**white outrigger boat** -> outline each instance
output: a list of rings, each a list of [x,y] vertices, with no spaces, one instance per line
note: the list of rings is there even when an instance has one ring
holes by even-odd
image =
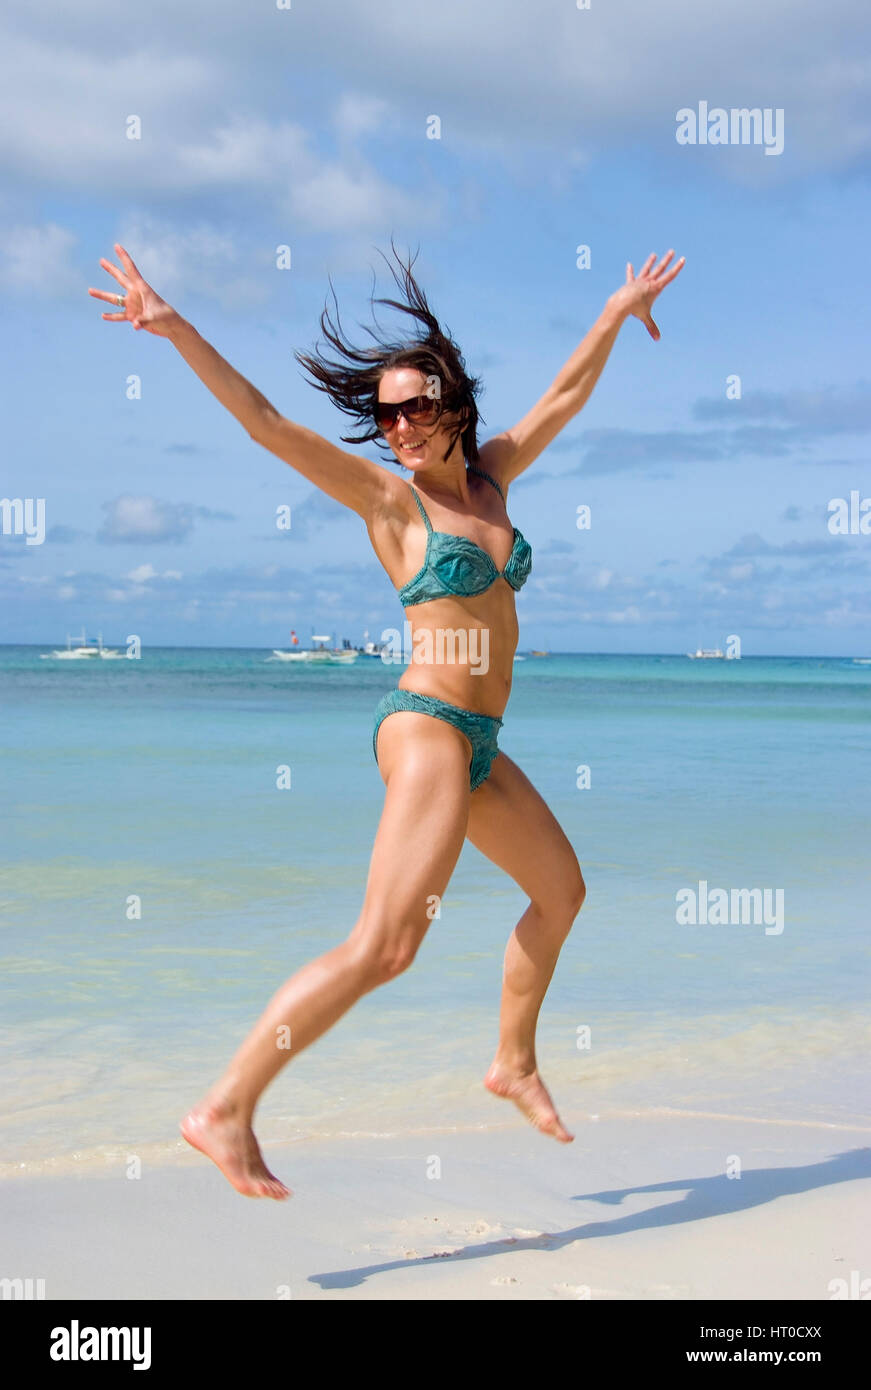
[[[86,639],[84,628],[78,642],[74,647],[68,633],[66,649],[55,650],[50,653],[41,653],[42,659],[88,660],[95,659],[123,659],[123,655],[118,650],[104,647],[101,633],[99,633],[97,641]]]
[[[331,641],[330,635],[312,635],[312,649],[286,650],[273,649],[272,656],[266,660],[277,660],[286,662],[347,665],[353,663],[359,654],[356,648],[351,647],[337,648],[327,647],[322,645]],[[296,640],[296,634],[292,631],[291,636]]]
[[[363,647],[357,650],[361,656],[384,660],[383,654],[389,650],[383,641],[374,641],[369,639],[369,633],[367,629],[363,635]]]
[[[687,656],[691,659],[725,659],[725,653],[720,649],[703,649],[699,648],[693,653],[688,651]]]

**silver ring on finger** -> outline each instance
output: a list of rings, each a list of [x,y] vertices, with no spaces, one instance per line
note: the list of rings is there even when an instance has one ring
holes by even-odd
[[[116,295],[116,302],[119,307],[124,307],[126,302],[125,297],[121,295]]]

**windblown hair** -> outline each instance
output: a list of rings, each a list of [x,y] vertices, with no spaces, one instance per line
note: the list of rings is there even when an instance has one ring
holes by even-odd
[[[382,254],[406,302],[370,297],[376,326],[375,304],[385,304],[410,316],[425,329],[409,340],[389,342],[362,324],[376,345],[358,349],[346,339],[342,330],[335,293],[330,279],[335,308],[335,324],[326,306],[320,318],[321,330],[328,341],[346,361],[329,361],[316,350],[311,354],[295,352],[294,356],[314,380],[311,384],[328,395],[339,409],[357,421],[362,433],[340,437],[349,444],[379,440],[378,449],[388,449],[393,460],[398,463],[373,419],[381,377],[390,368],[409,367],[438,378],[443,414],[456,415],[456,427],[451,434],[448,449],[443,457],[446,461],[459,437],[467,462],[475,463],[478,459],[477,435],[479,416],[476,400],[481,388],[481,379],[467,375],[463,355],[448,333],[443,331],[411,271],[416,255],[405,264],[397,253],[391,237],[391,249],[399,271]]]

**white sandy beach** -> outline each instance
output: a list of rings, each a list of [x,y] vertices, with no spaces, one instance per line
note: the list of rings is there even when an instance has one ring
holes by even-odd
[[[508,1116],[500,1128],[278,1144],[265,1149],[267,1161],[295,1192],[284,1204],[239,1197],[204,1156],[179,1149],[178,1163],[144,1167],[138,1180],[127,1177],[127,1163],[75,1174],[11,1177],[0,1184],[3,1277],[44,1278],[46,1299],[445,1299],[598,1300],[826,1299],[871,1269],[871,1228],[860,1218],[871,1198],[871,1127],[753,1120],[716,1115],[621,1112],[565,1115],[576,1141],[563,1147]]]

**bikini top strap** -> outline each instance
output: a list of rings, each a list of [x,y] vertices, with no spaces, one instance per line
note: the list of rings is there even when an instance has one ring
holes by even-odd
[[[427,532],[432,532],[432,527],[430,521],[421,501],[417,491],[411,483],[409,484],[420,512],[426,526]]]
[[[497,481],[488,473],[470,464],[467,466],[470,471],[483,477],[494,486],[502,498],[503,502],[505,501],[503,490]]]

